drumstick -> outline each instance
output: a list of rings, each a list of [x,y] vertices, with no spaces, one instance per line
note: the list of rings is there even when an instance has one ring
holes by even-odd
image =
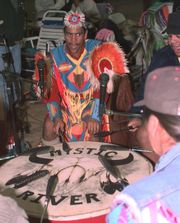
[[[117,124],[122,125],[120,124],[125,124],[129,122],[129,118],[128,120],[118,121],[111,120],[110,122],[103,122],[103,124],[109,124],[113,125]]]
[[[48,182],[46,190],[46,200],[48,204],[50,200],[50,198],[53,194],[55,190],[58,180],[57,174],[50,176],[50,179],[49,177]]]
[[[152,150],[140,148],[132,147],[134,148],[130,148],[131,151],[138,152],[144,152],[151,153],[152,151]]]
[[[132,118],[142,118],[142,114],[136,113],[130,113],[124,112],[114,111],[106,109],[105,111],[105,115],[106,114],[110,116],[112,115],[116,115]]]
[[[65,151],[68,155],[69,153],[71,150],[71,149],[67,142],[64,141],[62,144],[63,151]]]
[[[125,127],[118,130],[107,131],[103,131],[95,133],[94,136],[97,137],[105,137],[113,134],[119,132],[124,131],[128,131],[138,128],[133,126],[127,126],[129,127]]]
[[[10,156],[6,156],[0,157],[0,161],[3,161],[9,159],[15,158],[17,155],[8,155]]]
[[[59,129],[58,136],[59,136],[62,143],[64,142],[64,135],[62,131],[60,130]]]
[[[64,151],[65,151],[68,155],[71,149],[67,142],[64,140],[64,136],[62,131],[59,131],[59,135],[61,139],[62,145],[63,143],[62,147]]]
[[[105,150],[110,150],[125,151],[140,152],[146,152],[151,153],[152,151],[152,150],[144,148],[136,147],[136,146],[128,148],[117,144],[117,145],[110,144],[108,145],[102,145],[101,144],[100,149]]]
[[[42,212],[40,223],[42,223],[44,219],[44,216],[47,210],[50,199],[54,192],[56,188],[58,181],[58,176],[57,178],[58,173],[54,175],[52,175],[49,177],[46,189],[46,197],[45,204],[43,210],[43,214]]]

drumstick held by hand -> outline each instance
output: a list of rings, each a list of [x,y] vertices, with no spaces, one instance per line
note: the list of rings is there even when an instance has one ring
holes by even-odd
[[[64,133],[59,129],[58,135],[60,138],[61,142],[64,142]]]
[[[128,125],[129,131],[135,132],[142,124],[142,120],[138,118],[136,118],[132,119],[131,121],[129,121]]]

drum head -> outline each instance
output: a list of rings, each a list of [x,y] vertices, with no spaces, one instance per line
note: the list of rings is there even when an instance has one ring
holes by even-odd
[[[75,143],[63,144],[58,144],[51,148],[33,150],[27,154],[18,157],[8,162],[1,167],[0,172],[0,182],[2,190],[2,194],[7,195],[14,198],[22,208],[26,210],[27,214],[34,217],[41,218],[46,198],[46,191],[48,179],[52,175],[56,175],[58,180],[54,187],[54,191],[50,199],[45,218],[61,222],[62,221],[71,221],[79,219],[85,219],[105,215],[107,214],[114,198],[119,192],[114,186],[117,181],[117,179],[108,172],[99,160],[97,156],[101,155],[112,160],[112,165],[114,165],[128,181],[130,184],[144,177],[152,172],[152,166],[148,161],[137,153],[125,151],[117,151],[110,149],[102,150],[101,145],[109,145],[104,143],[88,142],[73,142]],[[40,177],[33,177],[39,173]]]

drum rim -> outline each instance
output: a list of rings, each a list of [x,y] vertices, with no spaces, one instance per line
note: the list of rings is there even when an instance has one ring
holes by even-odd
[[[87,213],[82,213],[80,214],[76,213],[73,215],[70,214],[66,215],[62,216],[64,215],[58,216],[56,213],[56,216],[51,213],[45,215],[45,219],[52,220],[66,220],[64,221],[73,220],[78,220],[91,218],[100,217],[109,213],[110,207],[109,208],[103,207],[105,208],[97,211],[95,211],[93,210]],[[113,145],[112,143],[95,142],[85,141],[87,142],[81,141],[79,142],[70,142],[69,145],[77,145],[81,147],[84,146],[84,148],[88,147],[92,147],[96,145],[97,147],[98,150],[99,148],[99,146],[103,144],[108,145],[108,144]],[[40,218],[39,211],[38,213],[35,208],[35,210],[31,210],[28,208],[25,209],[25,210],[29,216],[37,218]],[[149,169],[148,171],[151,173],[153,169],[153,168],[149,161],[141,155],[138,152],[138,156],[139,156],[148,163]],[[23,202],[18,202],[20,206],[24,205],[23,204]],[[11,160],[6,163],[2,165],[4,166],[8,163],[12,161]],[[42,207],[44,206],[42,202],[40,202],[40,204]],[[58,143],[57,146],[61,145],[61,143]],[[14,159],[17,159],[21,157],[21,156],[18,157]],[[25,157],[28,157],[26,154]],[[131,152],[134,153],[136,152]],[[74,148],[76,148],[75,146]],[[151,171],[150,169],[151,167]],[[16,200],[18,201],[18,199]],[[31,204],[33,204],[32,202]],[[86,147],[85,146],[86,144]]]

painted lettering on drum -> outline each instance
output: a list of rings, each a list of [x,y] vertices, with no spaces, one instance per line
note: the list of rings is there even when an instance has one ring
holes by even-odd
[[[96,148],[76,148],[74,149],[73,149],[67,153],[63,151],[63,152],[59,149],[60,150],[50,151],[49,153],[51,157],[58,156],[62,156],[64,152],[65,153],[67,154],[65,155],[79,155],[84,154],[89,155],[93,155],[97,156],[102,155],[106,157],[107,158],[112,158],[119,154],[118,153],[117,151],[108,151],[100,150]]]
[[[84,148],[77,148],[73,150],[77,152],[73,152],[74,155],[78,154],[76,155],[84,153],[83,152]]]
[[[132,153],[134,157],[133,161],[129,163],[129,151],[116,151],[109,149],[104,150],[100,147],[103,143],[83,142],[74,142],[72,143],[68,143],[71,150],[67,150],[65,151],[62,144],[58,144],[45,150],[40,149],[35,149],[26,155],[20,156],[4,164],[0,170],[1,181],[1,185],[5,185],[11,179],[19,177],[28,177],[37,171],[42,170],[48,170],[50,174],[28,183],[24,186],[14,190],[6,190],[8,195],[11,196],[11,191],[12,191],[12,196],[26,211],[30,216],[37,217],[37,216],[41,217],[42,209],[46,201],[46,188],[49,175],[58,174],[58,183],[54,192],[50,198],[50,201],[47,210],[48,216],[47,218],[51,220],[58,219],[63,222],[76,220],[77,223],[79,219],[85,219],[89,216],[92,217],[109,212],[109,208],[112,201],[119,191],[117,187],[117,179],[112,176],[101,163],[98,158],[99,154],[105,157],[113,166],[117,167],[123,177],[126,177],[129,182],[133,183],[142,177],[146,176],[153,171],[150,163],[137,153]],[[37,152],[32,162],[29,158],[34,151]],[[9,187],[13,187],[14,184],[11,184]],[[106,222],[101,220],[97,222]],[[4,186],[5,190],[7,187],[8,186]]]
[[[93,193],[92,194],[88,194],[84,195],[86,196],[87,203],[93,203],[91,201],[92,199],[97,202],[101,201],[97,198],[97,194]]]
[[[39,203],[39,200],[40,202],[41,198],[46,197],[42,194],[38,194],[38,196],[33,200],[29,200],[34,203]]]
[[[61,156],[62,155],[61,150],[57,150],[53,151],[50,151],[50,156],[55,156],[55,154],[56,152],[58,156]]]
[[[80,195],[63,196],[61,195],[60,197],[56,196],[51,196],[50,199],[51,205],[56,206],[64,201],[65,202],[67,202],[68,199],[71,206],[76,205],[81,205],[85,203],[90,204],[95,202],[99,202],[101,201],[96,193],[86,193],[88,194]],[[40,203],[40,201],[45,199],[46,195],[42,194],[36,194],[33,192],[28,190],[24,192],[17,196],[17,198],[21,198],[24,200],[28,200],[31,202],[36,203]],[[35,199],[32,199],[33,198]]]
[[[75,196],[71,196],[70,203],[70,205],[76,205],[83,204],[82,200],[81,202],[80,199],[82,196],[83,195],[73,195]]]
[[[76,205],[83,204],[83,201],[79,200],[82,199],[82,195],[72,195],[70,201],[70,205]],[[85,194],[86,202],[88,203],[92,203],[92,200],[96,201],[94,202],[98,202],[101,201],[97,198],[97,194]]]
[[[27,198],[35,194],[33,193],[35,192],[29,191],[25,191],[27,192],[24,192],[16,197],[18,198],[22,197],[23,200],[27,200]]]

